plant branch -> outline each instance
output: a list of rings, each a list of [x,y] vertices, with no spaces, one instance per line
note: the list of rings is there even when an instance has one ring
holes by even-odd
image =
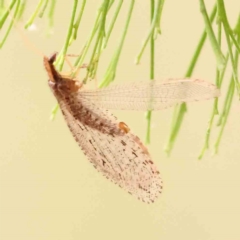
[[[155,53],[154,55],[155,45],[154,36],[152,33],[150,41],[150,80],[153,80],[154,78],[154,65]],[[147,123],[147,127],[146,142],[148,145],[150,142],[150,137],[151,127],[151,123],[152,111],[148,111],[146,114]],[[151,13],[150,15],[151,19],[151,23],[152,23],[154,15],[155,1],[153,0],[151,0]]]
[[[175,142],[183,120],[185,114],[187,110],[187,105],[183,102],[180,106],[176,106],[173,114],[171,127],[169,137],[167,141],[167,143],[164,149],[168,156],[171,152]],[[190,77],[195,67],[200,54],[206,39],[207,34],[205,29],[201,36],[195,51],[191,60],[188,68],[186,72],[185,77]],[[215,17],[217,9],[216,5],[215,5],[212,10],[210,17],[210,22],[212,23]]]
[[[139,52],[139,53],[136,58],[136,64],[139,64],[140,60],[147,45],[147,44],[151,38],[157,28],[157,32],[160,33],[160,22],[162,10],[164,2],[163,0],[158,0],[158,1],[155,8],[154,15],[153,17],[151,26],[149,31],[147,35]]]
[[[230,38],[232,34],[232,39],[236,40],[235,39],[232,33],[232,31],[229,25],[228,18],[227,20],[226,12],[223,0],[219,0],[217,1],[218,5],[218,15],[219,19],[222,23],[224,28],[225,35],[227,43],[229,55],[231,63],[233,76],[234,82],[235,80],[235,85],[237,92],[240,98],[240,86],[238,78],[237,69],[237,65],[234,59],[234,58],[231,45],[231,40]],[[240,52],[238,47],[238,43],[235,42],[237,41],[233,41],[233,43],[235,46],[238,52]]]
[[[73,9],[72,8],[72,13],[69,25],[67,36],[65,42],[65,43],[62,49],[58,55],[56,60],[55,65],[56,66],[58,67],[60,71],[62,70],[65,58],[69,44],[72,34],[74,21],[77,8],[78,2],[78,0],[74,0]]]
[[[34,21],[40,10],[42,5],[43,5],[44,1],[45,0],[40,0],[35,10],[25,25],[25,29],[26,29],[33,24]]]
[[[123,46],[126,36],[130,21],[132,14],[133,9],[135,1],[136,0],[131,0],[127,18],[120,42],[113,56],[111,61],[103,78],[99,86],[100,88],[108,86],[114,79],[116,74],[117,66]]]
[[[13,19],[11,21],[5,34],[2,41],[0,43],[0,47],[1,49],[4,44],[11,30],[17,16],[19,11],[20,1],[21,0],[17,0],[17,3],[13,17]]]
[[[0,30],[2,28],[9,14],[13,8],[17,0],[12,0],[12,1],[3,14],[0,20]]]
[[[225,65],[225,61],[224,56],[221,51],[221,49],[218,43],[214,33],[211,25],[211,21],[209,19],[205,5],[204,0],[200,0],[200,10],[203,16],[203,17],[205,24],[205,29],[207,33],[207,35],[210,41],[212,47],[215,54],[215,55],[217,62],[217,66],[219,70],[223,69],[223,68]]]

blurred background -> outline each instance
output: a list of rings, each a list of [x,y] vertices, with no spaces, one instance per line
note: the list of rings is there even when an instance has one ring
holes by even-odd
[[[148,205],[137,200],[107,180],[92,167],[72,137],[59,111],[54,122],[49,121],[51,110],[57,102],[47,86],[47,75],[43,66],[43,56],[36,54],[17,29],[13,30],[0,53],[1,81],[0,107],[1,111],[0,140],[0,239],[9,240],[97,239],[134,239],[169,240],[179,238],[201,240],[220,239],[240,240],[239,226],[240,218],[240,153],[239,149],[240,135],[240,126],[239,122],[240,106],[237,97],[235,97],[218,155],[213,157],[209,150],[200,162],[197,158],[203,145],[208,120],[212,110],[213,100],[190,104],[176,144],[170,157],[166,156],[163,149],[168,137],[171,123],[172,109],[153,113],[150,150],[153,159],[159,168],[164,182],[164,192],[154,204]],[[203,20],[199,10],[199,3],[191,0],[181,1],[167,0],[164,6],[161,25],[162,34],[156,42],[156,66],[155,79],[183,77],[204,27]],[[132,19],[120,59],[116,79],[116,83],[149,79],[149,47],[145,52],[139,66],[133,64],[149,25],[149,1],[136,1]],[[62,48],[67,32],[73,1],[58,1],[56,6],[54,32],[52,36],[47,36],[47,21],[39,19],[35,21],[36,31],[24,31],[24,35],[42,52],[47,56]],[[79,53],[92,27],[100,0],[89,0],[78,34],[78,40],[69,48],[69,53]],[[207,41],[193,76],[207,80],[214,83],[216,61],[208,40]],[[121,35],[129,5],[124,2],[123,10],[110,40],[108,49],[104,52],[96,81],[100,81],[106,70],[113,54],[115,44]],[[144,141],[146,134],[146,122],[144,112],[128,112],[114,111],[115,115],[124,122]],[[229,0],[225,2],[231,26],[235,25],[240,9],[240,2],[236,0]],[[37,1],[29,1],[25,16],[25,21],[35,9]],[[226,88],[232,71],[228,67],[224,87]],[[209,0],[206,5],[209,13],[215,1]],[[212,147],[217,136],[216,131],[212,134]],[[224,91],[223,89],[220,107],[223,102]],[[18,28],[22,30],[22,25],[18,23]]]

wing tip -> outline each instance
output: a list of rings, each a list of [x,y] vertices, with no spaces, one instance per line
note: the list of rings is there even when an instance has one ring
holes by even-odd
[[[139,200],[145,203],[150,204],[155,203],[155,202],[159,197],[162,193],[163,186],[163,182],[159,175],[160,174],[156,175],[155,181],[153,181],[153,184],[152,184],[150,189],[146,192],[147,191],[140,192],[137,197],[138,199]],[[135,195],[134,193],[133,195]]]

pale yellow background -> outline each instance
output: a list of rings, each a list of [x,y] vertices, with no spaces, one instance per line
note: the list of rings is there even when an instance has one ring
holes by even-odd
[[[240,240],[240,234],[240,127],[239,121],[240,105],[235,96],[230,116],[222,140],[219,155],[212,158],[211,152],[207,152],[205,158],[201,161],[196,160],[202,145],[212,107],[212,101],[190,104],[187,114],[171,158],[167,158],[162,150],[169,132],[172,110],[153,113],[152,132],[152,142],[149,148],[155,162],[159,167],[164,183],[164,191],[160,198],[153,205],[147,205],[135,199],[97,173],[80,150],[71,135],[60,113],[54,122],[49,121],[50,111],[56,102],[47,85],[47,76],[43,68],[42,59],[26,46],[18,31],[13,31],[0,53],[1,79],[0,107],[1,111],[0,142],[0,240],[32,240],[101,239],[108,240],[117,239],[160,240],[184,239],[205,240]],[[181,1],[167,0],[164,8],[161,25],[163,34],[158,39],[156,49],[156,78],[183,77],[203,27],[203,22],[198,1]],[[149,1],[136,1],[132,20],[118,68],[116,81],[136,81],[140,79],[148,79],[149,54],[147,49],[139,67],[134,65],[134,59],[139,50],[149,22]],[[26,33],[28,38],[46,55],[61,49],[65,38],[73,1],[58,1],[56,11],[54,35],[50,38],[45,37],[47,22],[40,19],[36,19],[37,31]],[[208,40],[193,76],[214,82],[215,70],[215,59]],[[79,39],[68,51],[72,53],[78,53],[90,31],[97,9],[101,1],[92,0],[88,3],[79,34]],[[116,115],[130,126],[137,135],[144,139],[146,131],[146,123],[143,113],[115,111]],[[118,42],[123,23],[118,22],[118,31],[114,31],[109,43],[109,49],[104,53],[98,77],[98,81],[102,77],[114,52],[114,45]],[[239,0],[227,0],[226,5],[231,24],[235,24],[240,8]],[[25,17],[29,16],[38,1],[30,1]],[[129,2],[125,1],[121,19],[125,18]],[[214,1],[207,0],[207,6],[209,13]],[[220,101],[222,107],[224,93]]]

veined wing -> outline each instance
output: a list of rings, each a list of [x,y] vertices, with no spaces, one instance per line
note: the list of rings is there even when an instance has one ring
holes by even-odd
[[[152,202],[156,199],[162,190],[162,182],[158,171],[147,150],[138,137],[131,133],[127,126],[123,122],[118,122],[116,118],[105,109],[100,108],[88,99],[81,98],[76,99],[72,94],[69,103],[59,101],[62,112],[75,139],[84,152],[84,153],[92,163],[96,169],[109,179],[139,199],[147,203]],[[70,109],[74,109],[73,113]]]
[[[131,110],[140,110],[144,111],[149,110],[159,110],[167,108],[179,103],[196,101],[205,100],[217,97],[220,95],[219,89],[214,85],[203,80],[195,79],[171,79],[166,81],[155,80],[142,82],[137,82],[120,85],[110,86],[102,89],[86,91],[80,91],[79,94],[83,97],[90,100],[103,107],[108,109]]]

